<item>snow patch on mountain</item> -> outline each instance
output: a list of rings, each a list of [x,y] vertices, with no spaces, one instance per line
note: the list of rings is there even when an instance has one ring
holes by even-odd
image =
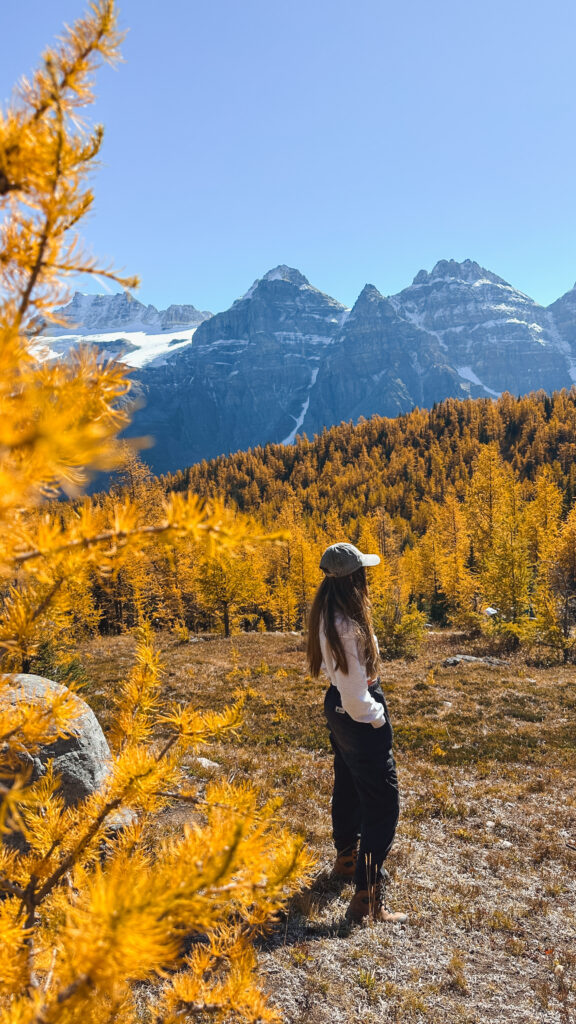
[[[426,313],[421,313],[414,309],[406,307],[398,296],[388,296],[388,301],[392,306],[397,314],[412,324],[419,329],[436,338],[441,348],[447,351],[447,346],[442,336],[443,333],[448,333],[448,330],[434,331],[425,325]]]
[[[235,301],[234,305],[241,302],[249,300],[255,293],[257,288],[260,283],[260,279],[256,279],[256,280],[248,290],[240,298]]]
[[[289,445],[295,442],[296,436],[303,423],[310,404],[310,394],[309,394],[304,402],[299,415],[298,418],[292,416],[291,418],[295,420],[295,426],[288,436],[280,442],[283,445]],[[314,367],[312,370],[310,385],[310,390],[312,389],[316,381],[319,371],[319,367]]]
[[[239,352],[246,348],[249,344],[249,340],[246,338],[236,338],[230,339],[224,338],[203,343],[196,346],[199,351],[206,353],[212,350],[225,346],[234,346],[234,348],[230,348],[230,352]]]
[[[301,288],[310,288],[312,287],[307,279],[301,272],[294,268],[291,268],[286,265],[280,265],[266,273],[262,280],[269,281],[282,280],[296,285]]]
[[[274,336],[281,345],[297,344],[300,345],[304,342],[312,346],[320,346],[325,347],[334,343],[334,337],[323,335],[314,335],[285,331],[275,331]],[[333,323],[338,321],[329,321]],[[312,314],[310,318],[314,318]]]
[[[114,294],[89,294],[76,292],[70,303],[54,311],[63,324],[49,324],[37,341],[38,358],[63,358],[77,345],[86,344],[99,348],[102,354],[118,359],[135,368],[141,368],[152,363],[159,365],[171,358],[173,354],[191,343],[193,335],[200,324],[213,315],[207,311],[200,311],[190,304],[173,304],[165,310],[159,310],[152,305],[145,306],[127,291]]]
[[[499,398],[501,393],[487,387],[478,377],[470,366],[458,366],[454,368],[462,379],[481,387],[489,394],[494,397]]]
[[[38,339],[38,343],[44,350],[41,354],[41,358],[61,358],[67,356],[73,348],[83,345],[90,345],[100,349],[102,353],[118,359],[130,366],[140,368],[150,364],[159,365],[177,351],[190,344],[197,328],[193,327],[178,331],[174,338],[164,333],[148,333],[144,331],[121,331],[87,334],[71,334]]]

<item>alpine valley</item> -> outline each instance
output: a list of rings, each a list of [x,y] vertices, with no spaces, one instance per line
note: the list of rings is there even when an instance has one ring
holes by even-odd
[[[552,392],[576,383],[576,286],[546,309],[474,261],[439,261],[431,272],[420,271],[410,286],[389,298],[367,283],[351,310],[311,285],[299,271],[282,265],[268,272],[226,311],[213,315],[189,305],[174,305],[163,311],[142,304],[127,292],[113,295],[75,295],[71,302],[56,312],[70,326],[49,328],[41,339],[48,358],[59,358],[80,342],[91,344],[134,367],[133,389],[137,399],[130,436],[151,435],[156,443],[143,454],[155,473],[170,472],[214,456],[270,442],[293,443],[298,432],[312,435],[334,424],[377,414],[392,416],[450,397],[495,397],[505,391],[521,394],[538,389]]]

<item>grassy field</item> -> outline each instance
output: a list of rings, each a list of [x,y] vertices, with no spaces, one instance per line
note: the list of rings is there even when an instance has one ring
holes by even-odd
[[[382,677],[395,729],[402,809],[396,842],[387,864],[391,877],[387,906],[408,912],[408,925],[368,925],[350,929],[343,920],[352,887],[331,884],[327,877],[333,855],[330,834],[331,757],[321,709],[324,685],[307,677],[302,636],[290,634],[246,634],[231,638],[196,638],[186,644],[161,634],[165,694],[206,708],[226,705],[238,688],[249,691],[244,724],[239,739],[209,745],[198,752],[215,766],[190,761],[191,773],[204,779],[224,773],[283,795],[285,820],[304,835],[317,856],[317,876],[310,890],[301,894],[260,943],[259,957],[266,988],[289,1024],[375,1024],[380,1022],[563,1024],[576,1021],[576,668],[534,668],[517,655],[501,666],[472,663],[446,668],[443,659],[456,653],[483,654],[455,634],[430,634],[418,660],[384,664]],[[110,693],[134,657],[131,637],[94,641],[84,652],[91,681],[85,693],[106,727]],[[177,828],[190,810],[179,808],[168,814],[162,828]]]

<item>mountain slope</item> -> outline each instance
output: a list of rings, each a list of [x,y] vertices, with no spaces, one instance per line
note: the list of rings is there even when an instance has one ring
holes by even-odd
[[[108,355],[123,359],[128,365],[139,367],[159,359],[190,343],[197,327],[213,314],[206,311],[199,311],[192,305],[172,305],[165,310],[158,311],[153,305],[144,306],[127,291],[111,295],[85,294],[76,291],[71,302],[54,311],[65,324],[48,327],[40,341],[47,347],[49,357],[65,356],[77,343],[90,343]]]
[[[431,271],[420,270],[409,287],[386,299],[372,284],[365,287],[351,310],[316,288],[296,269],[281,265],[270,270],[226,311],[212,315],[189,305],[174,305],[163,311],[142,304],[130,295],[84,296],[79,293],[59,312],[71,326],[51,329],[44,340],[52,356],[64,355],[79,339],[92,342],[109,355],[120,357],[138,370],[133,379],[136,394],[141,400],[129,433],[155,437],[155,446],[145,454],[155,472],[172,471],[202,459],[269,442],[292,443],[298,432],[317,433],[326,426],[375,414],[396,415],[417,406],[428,407],[447,397],[496,397],[506,390],[518,395],[539,389],[551,392],[576,382],[576,287],[546,309],[493,273],[472,261],[440,260]]]
[[[312,286],[299,272],[281,266],[269,272],[227,311],[210,318],[198,327],[193,344],[159,367],[150,366],[137,375],[136,382],[147,405],[137,412],[130,433],[150,433],[156,438],[156,446],[146,456],[156,471],[173,470],[190,462],[272,440],[291,442],[302,423],[303,411],[320,366],[348,312],[344,306]]]
[[[564,495],[566,512],[572,508],[576,494],[576,393],[557,392],[550,397],[541,392],[517,398],[505,393],[500,399],[446,399],[429,410],[419,409],[391,418],[376,416],[357,424],[342,423],[322,432],[310,442],[303,439],[291,446],[270,445],[193,465],[166,481],[168,489],[189,489],[202,496],[224,495],[244,512],[257,514],[271,529],[279,514],[295,499],[316,522],[327,520],[334,511],[344,524],[377,511],[406,520],[412,531],[419,533],[428,519],[427,501],[440,501],[453,489],[461,498],[471,477],[480,452],[487,444],[494,443],[504,461],[511,465],[528,492],[544,466],[551,466],[554,479]]]
[[[442,260],[430,272],[420,271],[411,285],[390,300],[399,314],[434,336],[444,351],[446,359],[463,380],[475,385],[475,393],[496,395],[507,389],[518,395],[541,387],[548,391],[571,384],[571,363],[569,350],[559,337],[551,313],[497,276],[469,260],[460,263]]]
[[[431,405],[439,395],[466,397],[457,373],[450,367],[436,338],[399,315],[390,301],[382,296],[373,285],[366,285],[323,362],[311,392],[303,429],[310,434],[318,432],[324,425],[375,414],[396,415],[418,405]]]

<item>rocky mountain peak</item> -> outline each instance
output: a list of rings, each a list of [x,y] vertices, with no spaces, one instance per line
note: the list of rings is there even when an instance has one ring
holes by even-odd
[[[267,281],[282,280],[300,287],[305,286],[309,286],[309,281],[301,272],[294,268],[291,268],[286,265],[279,265],[266,273],[261,280]]]
[[[390,306],[391,311],[393,312],[389,302],[375,286],[368,283],[363,288],[354,305],[350,314],[350,318],[355,318],[361,316],[373,316],[376,311],[380,312],[385,307]]]
[[[79,291],[75,291],[71,301],[63,308],[71,312],[76,310],[86,312],[90,311],[96,308],[109,308],[113,307],[118,309],[130,306],[135,309],[142,305],[129,291],[125,290],[111,294],[102,294],[84,293]]]
[[[566,292],[546,308],[553,311],[564,306],[576,307],[576,283],[572,288]]]
[[[130,323],[152,323],[157,319],[158,313],[153,305],[146,306],[138,300],[128,291],[123,291],[112,294],[87,294],[76,291],[69,304],[54,311],[66,322],[68,329],[90,329],[106,325],[124,326]]]
[[[160,319],[164,330],[181,326],[189,326],[199,324],[213,315],[210,311],[201,311],[191,304],[172,304],[165,310],[160,312]]]
[[[367,283],[362,290],[357,300],[356,306],[361,299],[366,302],[370,302],[382,300],[384,297],[382,294],[374,285]]]
[[[504,280],[481,266],[476,262],[468,259],[461,262],[450,260],[439,260],[430,273],[424,270],[420,271],[413,280],[413,286],[424,285],[444,281],[455,281],[468,284],[475,284],[481,282],[489,282],[495,284],[507,284]]]
[[[572,379],[575,384],[576,382],[576,283],[573,288],[565,293],[547,307],[547,312],[551,317],[558,336],[568,345],[574,354],[572,365]]]
[[[68,305],[55,310],[56,314],[64,321],[65,327],[54,326],[48,329],[47,334],[52,337],[67,331],[78,332],[85,336],[98,332],[103,333],[121,330],[125,332],[136,331],[150,332],[175,330],[196,327],[213,314],[207,311],[199,311],[191,304],[173,304],[165,310],[159,310],[151,304],[146,306],[127,291],[110,294],[86,294],[77,291]]]
[[[293,285],[299,289],[307,289],[314,290],[305,276],[295,268],[291,268],[286,265],[280,265],[268,271],[260,278],[256,280],[245,294],[237,301],[241,302],[252,298],[263,283],[267,282],[282,281]]]

